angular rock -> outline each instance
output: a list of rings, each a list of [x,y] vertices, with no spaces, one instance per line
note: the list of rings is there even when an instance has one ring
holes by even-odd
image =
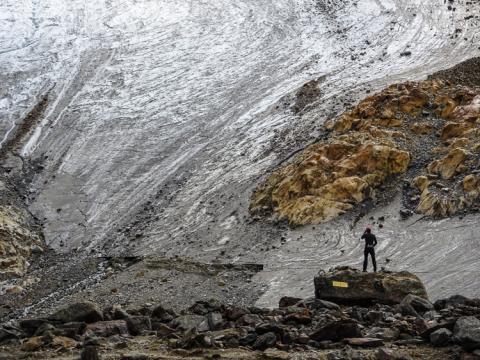
[[[187,311],[191,314],[201,315],[205,315],[211,312],[219,312],[223,309],[223,305],[217,300],[213,299],[206,301],[198,301],[193,304]]]
[[[470,316],[465,317],[460,317],[456,322],[454,327],[453,336],[453,340],[463,348],[468,351],[472,351],[480,348],[480,321],[476,317]]]
[[[103,314],[104,320],[108,321],[111,320],[123,320],[128,319],[129,315],[121,306],[117,305],[113,305],[103,310]]]
[[[160,305],[153,309],[151,316],[151,317],[159,320],[162,322],[168,323],[178,316],[177,315],[173,310],[169,309],[166,308]]]
[[[407,295],[412,294],[420,297],[424,299],[428,299],[427,293],[423,284],[418,277],[408,272],[388,272],[366,273],[360,271],[349,267],[338,267],[325,272],[321,272],[314,278],[315,290],[315,296],[319,299],[323,299],[338,302],[353,304],[361,304],[368,303],[373,301],[388,304],[400,303]]]
[[[283,296],[279,301],[279,308],[282,308],[292,306],[303,300],[300,298],[287,296]]]
[[[340,320],[328,324],[322,327],[310,335],[311,339],[319,342],[327,340],[336,341],[340,341],[346,338],[359,338],[363,337],[362,333],[358,324],[358,323],[352,320]]]
[[[135,336],[140,335],[146,331],[150,331],[152,329],[151,324],[150,318],[147,316],[132,316],[127,319],[127,325],[129,333]]]
[[[430,335],[430,341],[433,345],[438,347],[442,346],[446,346],[449,342],[452,336],[452,332],[449,330],[444,328],[440,328],[442,329],[437,330],[431,334]]]
[[[252,347],[256,350],[260,350],[262,351],[275,346],[276,342],[276,335],[272,332],[270,332],[259,336],[255,341]]]
[[[200,315],[183,315],[174,319],[170,324],[171,327],[177,329],[185,331],[191,329],[195,328],[201,324],[205,319],[205,317]]]
[[[409,294],[404,298],[400,304],[400,305],[405,304],[407,304],[411,306],[415,311],[421,314],[434,309],[434,307],[432,303],[426,299],[415,295]]]
[[[306,308],[313,311],[323,309],[334,310],[338,311],[340,310],[340,306],[332,302],[315,298],[313,298],[309,299],[303,300],[296,304],[297,306]]]
[[[202,332],[219,330],[222,326],[224,322],[223,323],[223,318],[221,314],[216,312],[212,312],[214,313],[209,313],[205,316],[205,320],[197,326],[197,331]]]
[[[57,321],[62,323],[75,322],[81,322],[92,323],[103,320],[103,314],[97,305],[89,301],[85,301],[69,305],[59,310],[47,318],[50,320]]]

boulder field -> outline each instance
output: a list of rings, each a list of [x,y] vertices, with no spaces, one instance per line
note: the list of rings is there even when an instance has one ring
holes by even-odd
[[[254,307],[242,308],[212,300],[196,302],[182,312],[176,312],[164,305],[147,304],[138,309],[124,309],[116,304],[103,309],[88,301],[70,304],[49,315],[21,320],[3,325],[0,329],[0,353],[3,359],[45,359],[49,358],[76,359],[148,359],[199,358],[290,359],[314,358],[319,359],[479,359],[480,353],[480,300],[456,296],[431,303],[420,280],[414,275],[406,272],[362,273],[350,268],[336,268],[319,274],[315,281],[317,297],[306,299],[283,297],[276,309],[267,309]],[[332,296],[328,291],[328,286],[341,288],[344,294]],[[207,357],[205,351],[212,352]],[[332,299],[342,300],[336,303]]]
[[[479,209],[480,189],[480,92],[464,86],[454,85],[442,80],[429,80],[420,82],[409,82],[393,85],[382,91],[361,101],[356,107],[325,123],[322,138],[291,159],[289,163],[272,172],[255,191],[249,208],[252,214],[273,215],[276,220],[287,220],[290,224],[299,225],[329,221],[367,201],[388,201],[401,191],[404,204],[408,211],[414,211],[435,218],[440,218]]]

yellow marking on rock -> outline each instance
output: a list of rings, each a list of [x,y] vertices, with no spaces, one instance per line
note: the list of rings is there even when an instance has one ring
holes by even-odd
[[[348,288],[348,284],[347,282],[333,281],[332,283],[333,287],[335,287]]]

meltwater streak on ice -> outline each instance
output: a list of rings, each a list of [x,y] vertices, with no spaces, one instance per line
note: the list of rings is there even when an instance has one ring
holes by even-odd
[[[372,0],[327,2],[319,0],[239,1],[222,0],[198,1],[107,0],[103,1],[7,0],[0,4],[1,35],[0,40],[0,78],[7,85],[8,109],[1,108],[2,129],[29,107],[46,83],[56,83],[39,136],[25,148],[24,154],[32,158],[48,154],[44,171],[32,185],[39,193],[30,208],[41,218],[46,218],[46,242],[59,249],[89,249],[110,254],[179,253],[209,260],[218,255],[218,242],[226,236],[231,240],[222,245],[231,259],[263,262],[305,259],[301,245],[310,251],[309,256],[322,264],[331,258],[339,262],[353,262],[356,248],[346,233],[318,250],[310,238],[269,253],[258,253],[257,244],[277,241],[279,230],[268,225],[246,224],[249,196],[259,177],[280,161],[279,154],[286,149],[293,151],[306,142],[295,144],[296,135],[312,121],[321,122],[331,113],[333,103],[349,91],[357,97],[365,83],[375,91],[395,81],[413,80],[478,54],[478,23],[464,21],[467,11],[460,2],[454,13],[441,0]],[[285,97],[309,79],[326,76],[321,86],[322,95],[315,113],[299,118],[284,110]],[[409,246],[398,240],[399,257],[408,256]],[[428,256],[434,245],[431,239],[418,255]],[[342,243],[349,256],[342,258],[333,255]],[[400,57],[400,51],[412,52],[411,57]],[[456,29],[463,29],[460,37],[454,38]],[[478,5],[473,4],[470,11],[478,13]],[[283,144],[273,143],[273,139],[284,139]],[[225,227],[225,219],[236,218]],[[265,279],[276,278],[274,272]]]

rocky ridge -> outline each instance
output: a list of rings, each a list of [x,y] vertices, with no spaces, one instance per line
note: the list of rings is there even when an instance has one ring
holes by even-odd
[[[383,91],[361,101],[356,107],[337,118],[326,122],[322,139],[309,146],[286,165],[275,171],[254,192],[250,208],[252,214],[273,215],[276,220],[288,220],[289,224],[299,225],[329,221],[367,202],[375,204],[391,200],[398,192],[402,191],[405,208],[436,218],[440,218],[466,212],[478,210],[480,194],[480,172],[478,136],[480,132],[480,96],[478,91],[442,80],[429,80],[392,85]]]

